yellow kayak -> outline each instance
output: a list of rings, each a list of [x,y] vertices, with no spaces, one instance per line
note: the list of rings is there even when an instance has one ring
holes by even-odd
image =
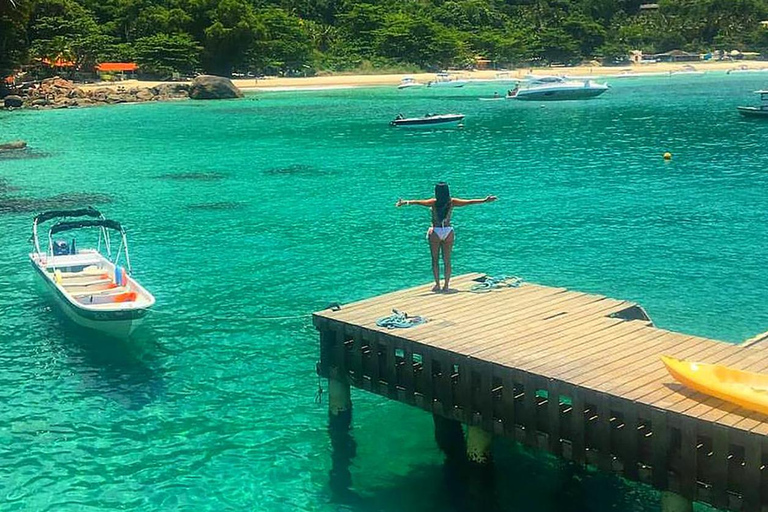
[[[661,356],[662,360],[670,374],[678,381],[688,387],[695,390],[764,414],[768,414],[768,375],[739,370],[720,365],[692,362],[681,360],[666,356]]]

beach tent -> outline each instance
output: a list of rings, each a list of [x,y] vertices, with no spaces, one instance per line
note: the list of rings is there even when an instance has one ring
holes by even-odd
[[[121,80],[126,78],[126,73],[133,75],[138,70],[138,66],[136,63],[124,62],[105,62],[97,65],[95,69],[103,79],[118,74]]]

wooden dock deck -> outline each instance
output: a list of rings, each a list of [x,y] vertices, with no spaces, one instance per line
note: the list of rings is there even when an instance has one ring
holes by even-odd
[[[722,364],[757,372],[768,372],[768,354],[763,343],[741,346],[656,328],[639,305],[598,295],[527,283],[515,288],[499,288],[486,293],[468,292],[482,274],[469,274],[453,279],[454,293],[434,294],[429,284],[314,313],[314,322],[321,338],[319,371],[324,377],[334,376],[362,389],[421,408],[432,413],[514,439],[578,463],[587,463],[695,501],[702,501],[724,509],[751,511],[768,510],[768,417],[684,388],[669,376],[658,356],[664,354],[683,359]],[[428,318],[428,323],[407,329],[377,328],[376,319],[390,315],[393,309]]]

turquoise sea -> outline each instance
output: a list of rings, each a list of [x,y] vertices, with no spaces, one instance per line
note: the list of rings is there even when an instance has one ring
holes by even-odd
[[[397,198],[429,197],[435,181],[448,180],[456,197],[500,196],[497,202],[456,211],[455,272],[513,273],[527,280],[639,301],[660,327],[736,342],[768,329],[768,152],[768,124],[741,119],[734,107],[758,101],[751,91],[768,86],[768,76],[708,76],[615,80],[605,96],[586,102],[539,103],[477,101],[504,86],[476,85],[457,90],[396,90],[392,88],[252,93],[241,100],[130,105],[78,110],[0,112],[0,139],[29,141],[27,157],[0,160],[0,511],[160,510],[349,511],[355,512],[657,510],[659,495],[649,488],[592,472],[568,475],[554,459],[507,444],[498,445],[495,487],[479,495],[443,466],[427,413],[360,392],[353,392],[355,453],[348,492],[331,492],[331,456],[325,404],[316,405],[318,338],[306,315],[333,302],[347,302],[430,281],[426,209],[393,207]],[[91,201],[127,226],[137,278],[156,295],[159,304],[141,332],[127,344],[111,341],[70,327],[38,292],[27,259],[31,218],[38,209]],[[387,126],[396,113],[459,112],[467,115],[465,128],[407,131]]]

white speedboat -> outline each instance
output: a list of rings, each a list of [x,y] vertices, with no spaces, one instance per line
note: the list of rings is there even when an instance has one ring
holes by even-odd
[[[465,86],[470,81],[461,79],[451,76],[451,74],[445,72],[437,73],[435,81],[431,81],[426,85],[431,88],[440,87],[445,87],[456,88]]]
[[[731,74],[754,73],[759,73],[768,72],[768,68],[762,67],[764,68],[750,68],[746,65],[741,65],[741,66],[727,70],[725,74]]]
[[[557,76],[529,76],[526,85],[522,87],[518,86],[508,92],[507,99],[534,101],[576,100],[593,98],[602,94],[610,87],[606,84],[595,83],[590,80],[583,81],[577,80],[570,80]]]
[[[768,118],[768,90],[759,90],[754,92],[760,95],[760,99],[763,105],[755,106],[738,106],[737,109],[742,116],[754,118]]]
[[[400,84],[397,87],[399,90],[417,87],[423,87],[424,84],[417,82],[413,77],[407,76],[402,79]]]
[[[397,118],[390,122],[390,126],[407,127],[418,127],[451,124],[460,124],[466,115],[460,114],[428,114],[422,117],[407,118],[399,114]]]
[[[78,210],[49,211],[35,216],[33,223],[33,252],[29,255],[31,263],[43,285],[66,316],[79,325],[118,338],[127,338],[141,322],[155,302],[154,297],[131,276],[131,268],[125,231],[120,223],[107,219],[98,211],[90,207]],[[53,236],[80,229],[96,229],[98,238],[96,248],[78,248],[75,237],[69,243],[63,240],[55,240]],[[41,250],[38,235],[38,225],[51,220],[58,220],[48,231],[47,250]],[[112,248],[110,242],[110,231],[119,234],[120,242],[116,255],[112,258]],[[125,266],[120,264],[120,258],[124,254]],[[103,245],[106,255],[100,253]]]
[[[680,70],[670,71],[670,76],[684,75],[693,76],[700,76],[705,74],[705,71],[698,71],[694,66],[688,65],[684,65]]]

